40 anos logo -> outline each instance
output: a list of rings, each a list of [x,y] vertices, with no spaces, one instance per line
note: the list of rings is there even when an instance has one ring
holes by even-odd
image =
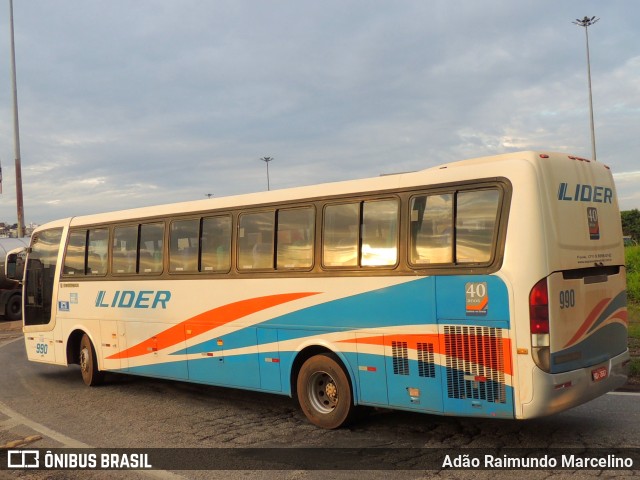
[[[95,302],[95,306],[101,308],[120,308],[155,309],[157,308],[166,309],[167,305],[171,298],[171,292],[164,290],[143,290],[139,291],[127,290],[120,290],[110,293],[104,290],[100,290],[97,294]]]

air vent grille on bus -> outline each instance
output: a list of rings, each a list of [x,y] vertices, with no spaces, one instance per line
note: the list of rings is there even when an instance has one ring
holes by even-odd
[[[434,346],[430,343],[423,343],[417,342],[418,368],[419,376],[422,377],[435,378],[434,350]]]
[[[506,403],[506,398],[504,379],[504,357],[502,347],[502,333],[500,329],[485,327],[453,326],[444,326],[445,339],[448,398],[484,400],[495,403]]]
[[[409,364],[408,355],[407,342],[392,341],[393,373],[399,375],[409,375]]]

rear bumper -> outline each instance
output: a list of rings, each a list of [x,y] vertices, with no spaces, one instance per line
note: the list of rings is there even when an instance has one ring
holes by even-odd
[[[628,375],[629,351],[627,350],[621,354],[606,361],[586,368],[557,374],[548,374],[535,367],[533,374],[533,400],[529,403],[523,405],[522,416],[516,417],[523,419],[551,415],[587,402],[619,387],[626,383]],[[592,371],[601,367],[607,367],[608,377],[599,381],[592,380]]]

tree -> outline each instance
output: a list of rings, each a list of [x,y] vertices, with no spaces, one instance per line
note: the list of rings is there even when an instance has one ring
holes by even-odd
[[[630,235],[636,242],[640,242],[640,211],[637,209],[626,211],[622,211],[621,214],[622,225],[623,235]]]

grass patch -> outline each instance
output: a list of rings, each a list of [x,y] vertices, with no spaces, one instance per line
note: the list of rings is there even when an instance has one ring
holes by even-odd
[[[640,246],[630,246],[625,248],[625,261],[627,281],[627,299],[629,303],[635,305],[637,311],[640,301]]]
[[[631,361],[629,365],[629,384],[640,385],[640,304],[629,302],[627,306],[628,320],[628,346],[631,358]]]
[[[640,383],[640,246],[630,246],[625,248],[625,259],[627,282],[627,290],[628,336],[628,344],[631,357],[630,368],[629,373],[631,381]]]

